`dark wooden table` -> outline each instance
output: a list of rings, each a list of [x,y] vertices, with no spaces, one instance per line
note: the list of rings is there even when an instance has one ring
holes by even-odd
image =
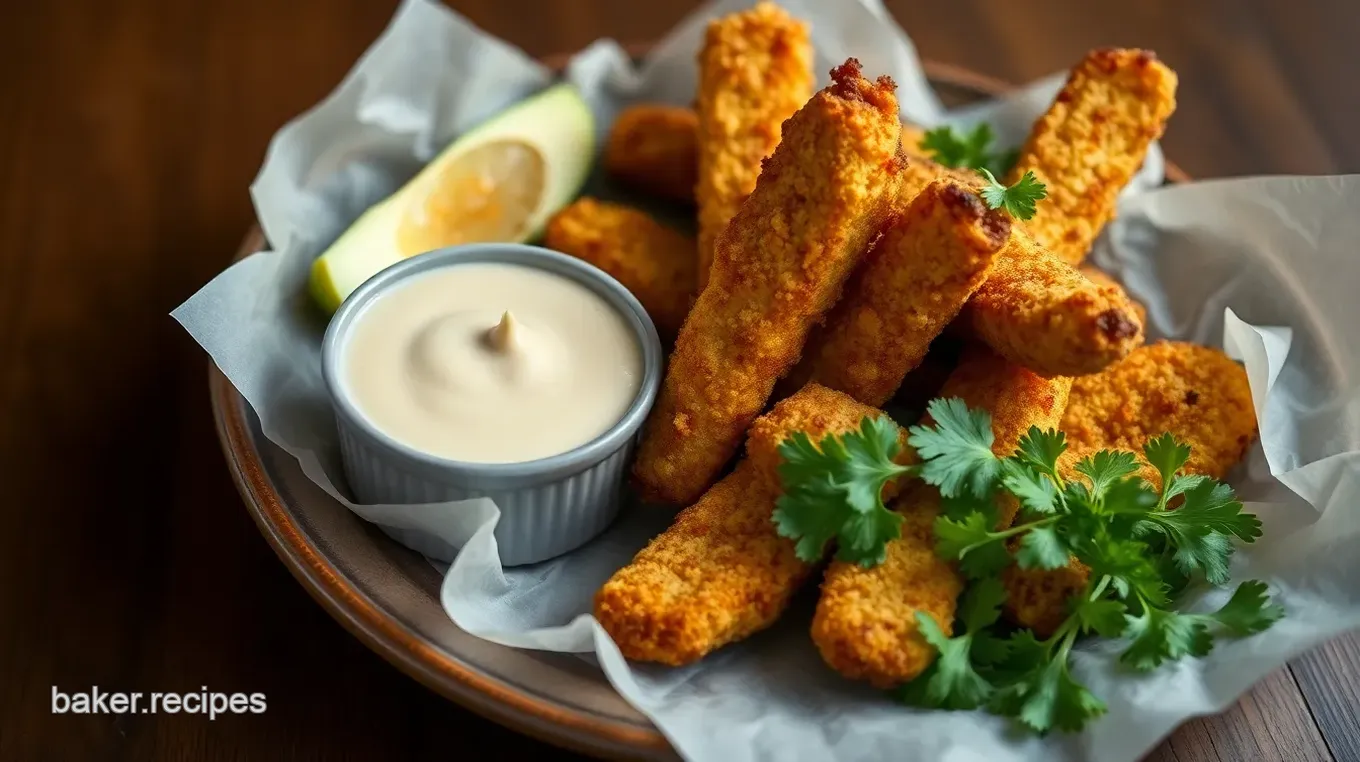
[[[242,507],[218,451],[206,398],[204,356],[166,313],[221,269],[253,217],[247,190],[274,130],[327,93],[390,19],[395,0],[148,0],[0,3],[0,402],[0,486],[0,760],[459,759],[481,746],[551,758],[558,753],[461,710],[408,679],[348,635],[311,601],[269,550]],[[1352,0],[1144,0],[1134,3],[979,0],[927,3],[892,0],[890,6],[926,56],[1021,81],[1067,67],[1089,47],[1118,43],[1155,48],[1181,74],[1180,107],[1165,140],[1167,152],[1195,176],[1360,171],[1360,93],[1352,81],[1360,16]],[[1273,674],[1222,716],[1188,723],[1152,756],[1160,760],[1360,760],[1359,639],[1343,637]],[[475,22],[538,55],[577,48],[600,35],[642,41],[662,34],[694,4],[689,0],[463,0],[455,4]],[[196,715],[52,715],[51,689],[90,689],[129,691],[261,691],[269,696],[266,714],[207,718]]]

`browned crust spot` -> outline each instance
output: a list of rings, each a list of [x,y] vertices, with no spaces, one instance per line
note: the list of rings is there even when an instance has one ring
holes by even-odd
[[[849,101],[863,102],[881,110],[896,109],[896,101],[892,96],[895,91],[896,84],[888,75],[881,76],[872,84],[863,77],[861,63],[856,58],[850,57],[842,64],[833,68],[830,73],[832,84],[826,89],[831,95]]]
[[[1127,316],[1121,309],[1111,308],[1099,314],[1096,318],[1096,327],[1106,336],[1112,340],[1121,340],[1135,336],[1139,329],[1138,325]]]

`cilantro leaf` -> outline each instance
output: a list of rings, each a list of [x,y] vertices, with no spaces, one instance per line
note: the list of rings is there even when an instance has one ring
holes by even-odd
[[[1188,578],[1197,570],[1201,570],[1204,574],[1206,581],[1213,585],[1225,585],[1229,580],[1229,560],[1233,549],[1227,536],[1212,531],[1180,532],[1173,543],[1175,548],[1172,558],[1182,575]]]
[[[984,167],[977,170],[986,178],[987,182],[981,190],[981,195],[985,203],[992,209],[1005,209],[1012,217],[1022,220],[1029,220],[1034,216],[1037,202],[1047,197],[1046,186],[1038,180],[1032,171],[1028,171],[1014,184],[1008,187],[1001,184],[991,172]]]
[[[1191,449],[1188,445],[1178,442],[1173,435],[1168,432],[1147,442],[1142,450],[1147,461],[1159,474],[1163,487],[1169,484],[1172,476],[1183,467],[1189,458]]]
[[[1080,461],[1075,467],[1078,472],[1088,477],[1091,483],[1091,494],[1102,500],[1107,490],[1118,481],[1138,470],[1135,454],[1129,452],[1119,451],[1101,450],[1093,455]]]
[[[1182,573],[1187,576],[1200,569],[1211,584],[1222,585],[1229,580],[1229,562],[1233,549],[1229,538],[1234,535],[1249,543],[1261,535],[1261,523],[1255,515],[1242,512],[1242,506],[1229,486],[1209,479],[1203,479],[1195,482],[1184,494],[1184,501],[1178,510],[1170,511],[1163,510],[1146,513],[1135,527],[1138,532],[1157,531],[1165,535],[1174,551],[1173,559]]]
[[[985,166],[989,161],[989,147],[994,138],[993,130],[987,122],[980,122],[968,133],[961,133],[949,126],[943,126],[927,131],[918,146],[940,164],[952,168],[967,168]]]
[[[1041,472],[1056,479],[1060,479],[1057,469],[1057,463],[1060,457],[1067,449],[1064,432],[1053,429],[1043,431],[1036,426],[1032,426],[1019,440],[1016,451],[1011,457],[1031,466]]]
[[[997,692],[989,707],[995,713],[1015,718],[1024,725],[1041,734],[1056,729],[1067,731],[1078,731],[1089,721],[1105,713],[1106,705],[1086,688],[1071,678],[1065,656],[1046,662],[1007,687]]]
[[[1063,567],[1068,563],[1070,552],[1066,543],[1052,525],[1032,528],[1024,534],[1016,554],[1016,564],[1023,569],[1055,569]]]
[[[1166,499],[1168,500],[1193,489],[1205,482],[1209,481],[1209,477],[1201,474],[1181,474],[1173,477],[1169,486],[1164,489]]]
[[[1284,610],[1280,605],[1270,603],[1266,584],[1258,580],[1250,580],[1240,584],[1228,602],[1216,612],[1210,616],[1231,633],[1238,636],[1245,636],[1263,631],[1284,616]]]
[[[1108,575],[1121,596],[1126,598],[1136,594],[1152,605],[1165,605],[1167,601],[1167,587],[1160,574],[1157,565],[1147,556],[1145,544],[1134,540],[1117,540],[1107,539],[1101,542],[1091,541],[1083,542],[1078,556],[1091,567],[1092,575],[1096,577]]]
[[[1105,638],[1118,638],[1126,629],[1126,605],[1120,601],[1108,598],[1098,598],[1093,600],[1082,597],[1073,608],[1073,613],[1082,632],[1095,632]]]
[[[924,639],[938,650],[938,655],[928,670],[911,683],[920,684],[908,696],[908,700],[931,707],[961,710],[974,709],[984,704],[992,692],[992,685],[973,668],[971,658],[972,632],[956,638],[948,638],[930,615],[917,611],[916,616],[919,631]],[[923,686],[923,696],[919,692]]]
[[[1009,658],[1011,645],[1008,640],[994,635],[984,630],[974,635],[970,653],[973,663],[984,666],[992,666],[1000,663]]]
[[[1047,477],[1035,470],[1031,465],[1021,462],[1013,457],[1002,461],[1002,486],[1018,499],[1024,507],[1037,513],[1050,514],[1056,511],[1059,503],[1059,495],[1053,482]]]
[[[1011,563],[1011,557],[1005,546],[1005,534],[991,532],[987,517],[980,513],[973,513],[960,520],[951,519],[943,516],[937,517],[934,524],[937,555],[946,560],[957,561],[961,572],[969,578],[978,579],[995,575]]]
[[[847,518],[840,530],[837,551],[837,559],[849,563],[856,563],[867,569],[882,563],[886,558],[886,546],[889,541],[899,538],[903,516],[885,508],[879,508],[866,513],[856,513]]]
[[[931,616],[919,611],[915,614],[919,633],[939,652],[936,659],[927,670],[906,686],[898,695],[902,700],[921,706],[954,709],[974,709],[984,704],[992,693],[992,685],[974,669],[973,663],[990,664],[1004,659],[1007,652],[1007,643],[983,631],[999,619],[1006,591],[999,578],[987,577],[969,586],[959,603],[958,618],[963,625],[964,633],[954,638],[947,637]]]
[[[935,422],[934,426],[914,426],[910,428],[909,442],[923,461],[918,468],[918,474],[925,482],[939,487],[942,497],[952,497],[966,491],[979,498],[988,497],[993,492],[1000,469],[1000,462],[991,449],[994,442],[990,414],[983,410],[970,410],[960,398],[933,400],[927,407],[927,413]]]
[[[994,526],[997,521],[997,506],[995,497],[979,498],[967,493],[948,497],[941,497],[941,511],[944,516],[954,519],[962,519],[975,512],[983,514],[986,519],[987,526]]]
[[[1006,589],[999,578],[991,577],[976,581],[966,590],[959,603],[958,618],[963,622],[967,632],[976,633],[992,625],[1000,618],[1001,607],[1007,596]]]
[[[1229,485],[1207,479],[1194,484],[1184,492],[1184,501],[1179,509],[1159,515],[1163,521],[1172,521],[1184,524],[1199,524],[1212,531],[1234,535],[1245,542],[1251,543],[1262,534],[1260,520],[1253,514],[1242,512],[1243,506],[1236,498],[1233,490]]]
[[[846,519],[845,511],[836,509],[836,494],[813,495],[803,491],[789,491],[777,500],[774,515],[776,530],[780,536],[795,540],[795,554],[799,559],[809,563],[814,563],[821,559],[825,553],[827,544],[838,535]]]
[[[1124,478],[1116,481],[1108,485],[1100,501],[1100,512],[1110,516],[1127,515],[1138,517],[1146,515],[1158,505],[1158,496],[1145,481],[1139,478]]]
[[[886,543],[900,537],[901,516],[888,510],[882,500],[882,489],[890,479],[913,470],[893,461],[900,451],[897,426],[885,416],[864,418],[858,430],[825,437],[815,446],[805,432],[796,432],[778,445],[781,462],[778,471],[784,492],[777,501],[773,518],[779,535],[794,540],[796,556],[807,562],[820,561],[830,540],[839,540],[838,559],[870,566],[881,562],[886,555]]]
[[[1139,671],[1148,671],[1156,668],[1166,661],[1188,656],[1200,657],[1205,655],[1212,649],[1213,639],[1202,616],[1186,615],[1152,606],[1144,606],[1142,614],[1138,616],[1127,616],[1127,634],[1131,639],[1129,646],[1121,655],[1121,661]]]

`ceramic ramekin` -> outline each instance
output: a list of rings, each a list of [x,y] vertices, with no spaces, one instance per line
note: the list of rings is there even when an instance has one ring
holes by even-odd
[[[573,550],[599,535],[617,515],[625,472],[641,426],[656,397],[662,374],[662,348],[654,325],[637,299],[612,277],[585,262],[546,249],[527,245],[486,243],[444,248],[403,260],[374,275],[344,301],[327,328],[322,350],[323,375],[335,410],[344,469],[353,496],[360,504],[416,504],[486,497],[494,501],[502,514],[494,532],[503,566],[537,563]],[[343,379],[344,353],[354,325],[373,302],[408,279],[444,267],[488,262],[529,266],[570,278],[593,290],[622,315],[635,333],[643,355],[643,378],[638,395],[621,419],[596,439],[567,452],[538,460],[508,464],[471,463],[438,457],[399,442],[375,426],[351,399]],[[413,530],[382,527],[392,538],[430,557],[451,563],[459,548],[433,535]]]

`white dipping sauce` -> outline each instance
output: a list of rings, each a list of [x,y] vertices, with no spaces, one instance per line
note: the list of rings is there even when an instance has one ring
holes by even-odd
[[[344,385],[359,411],[384,433],[414,449],[452,460],[483,463],[518,463],[564,453],[596,438],[618,422],[639,394],[643,375],[643,350],[625,318],[602,297],[573,279],[528,266],[494,263],[451,265],[414,276],[374,300],[357,317],[343,354]]]

